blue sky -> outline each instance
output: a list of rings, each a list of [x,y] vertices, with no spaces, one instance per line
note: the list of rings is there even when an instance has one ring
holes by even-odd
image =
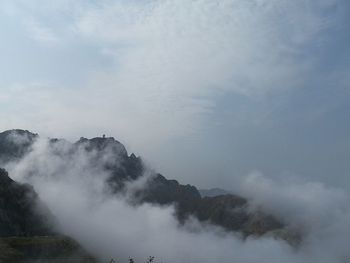
[[[142,155],[153,166],[169,177],[204,187],[215,186],[234,188],[236,181],[254,171],[259,171],[274,178],[316,181],[338,186],[350,185],[348,156],[350,156],[350,89],[350,65],[349,2],[340,0],[298,0],[294,1],[280,0],[162,1],[123,1],[119,0],[83,1],[63,0],[52,3],[45,1],[4,0],[0,4],[0,119],[0,129],[23,128],[52,137],[65,137],[73,141],[81,136],[91,137],[105,133],[124,142],[130,150]]]

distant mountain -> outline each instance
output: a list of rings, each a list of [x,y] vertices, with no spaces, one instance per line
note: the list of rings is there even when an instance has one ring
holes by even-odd
[[[200,189],[199,191],[202,197],[213,197],[223,195],[227,195],[232,194],[231,192],[220,188],[213,188],[209,189]]]
[[[137,205],[145,202],[161,205],[165,205],[174,204],[176,208],[176,214],[180,222],[185,222],[189,216],[193,216],[197,218],[201,221],[211,223],[226,228],[227,230],[240,232],[246,235],[261,235],[271,231],[283,229],[284,225],[278,219],[266,214],[262,211],[251,212],[248,208],[248,202],[244,198],[230,194],[220,189],[216,189],[199,192],[196,187],[189,185],[183,185],[175,180],[170,180],[160,174],[148,170],[140,157],[136,157],[134,154],[128,155],[124,145],[113,138],[107,138],[103,136],[91,139],[82,138],[75,143],[71,143],[64,140],[56,139],[51,139],[49,144],[54,154],[65,156],[69,156],[73,157],[82,151],[86,153],[94,153],[89,160],[90,164],[100,167],[110,174],[110,176],[107,181],[112,191],[119,194],[125,191],[125,187],[128,182],[132,182],[143,177],[146,171],[152,175],[148,177],[145,187],[134,192],[133,202]],[[38,138],[36,134],[21,130],[13,130],[0,133],[0,159],[4,162],[21,158],[30,151],[33,144]],[[56,147],[63,144],[65,147]]]

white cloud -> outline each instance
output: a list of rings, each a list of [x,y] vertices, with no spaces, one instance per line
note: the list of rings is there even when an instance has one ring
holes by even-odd
[[[125,134],[133,134],[135,130],[140,130],[144,127],[151,129],[142,139],[158,140],[191,133],[203,127],[203,122],[214,109],[216,98],[228,91],[242,93],[251,96],[302,85],[308,71],[313,65],[313,59],[306,56],[303,52],[303,47],[313,43],[319,39],[331,20],[325,14],[325,10],[333,1],[325,1],[318,3],[311,1],[242,1],[236,0],[214,1],[169,1],[102,1],[97,4],[85,4],[66,1],[51,5],[38,1],[30,4],[20,1],[18,6],[37,16],[29,25],[35,39],[46,42],[56,42],[59,38],[54,32],[47,16],[51,14],[56,19],[70,9],[68,22],[61,24],[59,31],[66,37],[74,33],[83,41],[93,43],[99,47],[102,55],[114,54],[115,66],[107,71],[102,71],[86,77],[90,85],[76,92],[76,97],[83,93],[86,99],[90,101],[89,113],[110,119],[109,130],[121,130]],[[78,99],[75,113],[70,115],[78,121],[86,118],[86,105]]]
[[[73,237],[105,261],[113,257],[124,263],[129,257],[134,257],[138,263],[150,255],[156,256],[158,260],[166,262],[243,262],[256,263],[261,262],[284,263],[340,263],[347,262],[350,256],[347,245],[349,234],[350,212],[346,202],[346,208],[339,210],[348,198],[340,190],[327,188],[318,183],[281,184],[260,175],[251,175],[244,183],[243,193],[251,197],[252,202],[292,223],[299,223],[301,218],[304,223],[312,223],[302,244],[297,248],[290,247],[285,242],[268,237],[242,239],[237,235],[223,232],[220,228],[201,225],[194,220],[184,227],[179,227],[173,215],[173,208],[144,205],[132,207],[121,197],[111,196],[104,181],[108,174],[90,161],[95,154],[82,149],[75,154],[68,155],[69,149],[64,142],[52,148],[48,147],[47,140],[39,140],[35,145],[33,151],[22,160],[9,166],[11,176],[17,180],[33,184],[40,197],[46,202],[58,220],[60,231]],[[112,160],[107,153],[106,160]]]
[[[349,196],[343,189],[329,187],[320,182],[307,182],[290,178],[278,181],[270,179],[257,171],[245,177],[238,188],[242,194],[252,200],[251,207],[260,207],[265,211],[269,212],[284,220],[290,225],[297,227],[301,227],[311,232],[328,227],[334,223],[348,208]]]

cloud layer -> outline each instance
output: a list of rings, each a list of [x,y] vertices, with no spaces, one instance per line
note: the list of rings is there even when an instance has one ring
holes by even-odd
[[[349,184],[347,172],[350,168],[346,158],[350,152],[348,115],[350,54],[347,33],[349,4],[343,0],[302,1],[272,0],[173,1],[133,1],[117,0],[81,1],[63,0],[52,3],[42,0],[3,0],[0,5],[0,28],[4,33],[0,46],[0,70],[2,74],[0,81],[0,129],[24,128],[52,137],[75,139],[81,136],[111,135],[127,143],[128,148],[141,154],[166,174],[208,187],[216,182],[220,185],[232,185],[235,177],[257,169],[269,173],[291,172],[336,185]]]
[[[300,183],[286,184],[274,181],[259,174],[248,176],[240,185],[240,193],[249,198],[252,208],[257,207],[269,212],[282,219],[291,227],[303,227],[304,234],[303,241],[299,247],[293,248],[283,241],[268,237],[242,239],[239,235],[228,233],[219,228],[201,224],[193,219],[181,228],[173,215],[173,207],[159,207],[146,204],[136,207],[131,206],[123,196],[111,195],[104,181],[108,176],[105,171],[91,162],[95,152],[85,152],[82,148],[72,156],[66,154],[69,149],[63,141],[50,148],[47,139],[41,139],[33,146],[33,151],[20,161],[7,165],[11,175],[17,180],[33,184],[36,190],[57,218],[59,231],[75,238],[88,249],[105,261],[112,257],[124,262],[130,257],[134,257],[138,263],[153,254],[158,260],[166,262],[244,262],[254,263],[262,262],[337,263],[347,262],[350,256],[347,246],[350,213],[348,206],[348,195],[338,189],[328,188],[319,183]],[[111,157],[108,153],[103,159],[108,161]]]
[[[61,1],[57,4],[47,4],[42,1],[27,3],[23,1],[5,2],[3,5],[9,14],[22,16],[30,37],[42,44],[70,46],[76,43],[83,45],[89,43],[103,56],[107,56],[113,65],[106,70],[97,69],[84,78],[84,86],[70,88],[69,92],[53,87],[42,87],[38,97],[27,85],[21,92],[10,93],[5,101],[12,101],[19,97],[22,107],[30,107],[30,101],[26,100],[28,93],[33,95],[31,100],[39,106],[32,118],[43,118],[51,134],[55,128],[71,134],[80,127],[84,127],[95,130],[102,125],[113,131],[120,130],[123,136],[137,137],[134,131],[139,130],[151,123],[153,128],[143,132],[143,138],[138,140],[169,138],[191,133],[203,127],[204,122],[217,106],[216,99],[226,92],[241,93],[250,96],[265,94],[273,90],[281,90],[301,86],[317,62],[307,54],[307,47],[323,40],[324,34],[336,19],[326,14],[335,5],[336,1],[293,1],[242,1],[236,0],[214,1],[199,0],[201,1],[104,1],[85,3],[70,1]],[[62,113],[68,103],[70,107],[70,119],[63,118],[66,114]],[[96,121],[92,128],[85,121],[89,117]],[[46,100],[55,101],[56,106],[50,106]],[[48,93],[49,98],[42,98],[42,92]],[[70,125],[73,118],[77,125]],[[79,98],[83,94],[84,102]]]

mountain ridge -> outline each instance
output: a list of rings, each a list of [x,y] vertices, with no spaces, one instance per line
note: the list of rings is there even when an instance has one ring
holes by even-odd
[[[193,216],[200,221],[220,226],[229,231],[239,232],[246,236],[249,235],[263,235],[271,231],[282,229],[286,226],[281,221],[260,211],[252,212],[248,209],[249,204],[247,200],[241,197],[230,194],[210,197],[202,197],[199,191],[195,186],[189,185],[183,185],[175,180],[170,180],[160,174],[152,171],[144,188],[140,189],[133,194],[138,204],[146,203],[150,203],[158,205],[175,205],[176,215],[180,222],[184,223],[189,217]],[[93,153],[93,158],[89,159],[89,162],[101,166],[109,175],[107,182],[113,193],[117,194],[123,191],[127,183],[140,179],[144,176],[145,171],[150,172],[140,157],[136,157],[133,153],[129,155],[124,145],[112,137],[107,137],[103,136],[90,139],[82,138],[75,143],[71,143],[61,139],[49,139],[49,147],[53,148],[56,154],[67,154],[73,157],[76,152]],[[25,130],[12,130],[0,133],[0,145],[7,145],[4,151],[0,146],[0,161],[21,158],[31,151],[32,146],[40,136]],[[60,152],[59,147],[53,147],[60,144],[65,144],[65,153]],[[23,136],[29,140],[10,141],[14,139]]]

